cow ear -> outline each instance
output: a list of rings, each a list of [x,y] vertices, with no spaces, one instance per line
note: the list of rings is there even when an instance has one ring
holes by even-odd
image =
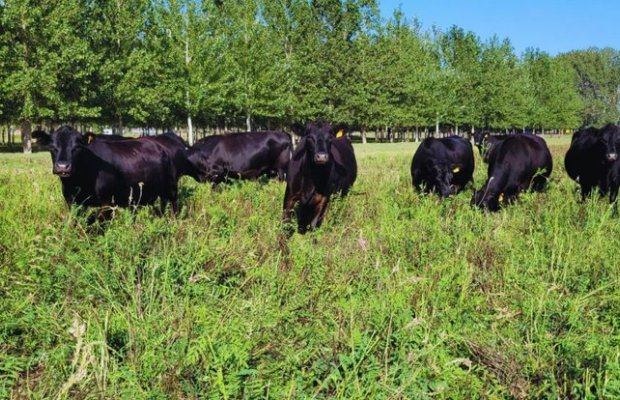
[[[302,137],[306,135],[306,129],[305,124],[304,124],[297,122],[291,125],[291,129],[295,135]]]
[[[51,141],[51,136],[47,133],[44,131],[39,130],[32,132],[31,136],[32,138],[37,140],[37,143],[43,145],[49,145]]]
[[[338,138],[345,136],[348,136],[349,127],[345,124],[339,124],[335,126],[334,125],[333,132],[335,137]]]

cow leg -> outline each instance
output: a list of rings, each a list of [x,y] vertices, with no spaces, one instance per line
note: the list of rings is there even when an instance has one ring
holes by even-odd
[[[291,195],[289,187],[287,184],[283,204],[283,209],[282,224],[288,236],[292,235],[293,231],[291,226],[292,214],[295,205],[299,199],[297,195]],[[298,229],[301,229],[301,222],[298,214]]]
[[[547,182],[547,177],[543,175],[538,175],[533,178],[532,183],[532,190],[537,192],[541,192],[545,189]]]
[[[159,209],[160,210],[156,211],[157,216],[162,217],[165,215],[165,210],[169,201],[167,197],[163,196],[161,196],[160,199],[160,204]]]
[[[592,190],[592,186],[584,184],[582,184],[581,187],[581,198],[582,202],[585,202],[587,198],[590,194]]]
[[[175,218],[178,214],[178,200],[176,195],[170,200],[171,204],[171,210],[174,217],[175,215]]]
[[[169,194],[168,196],[168,200],[170,203],[173,216],[177,216],[178,212],[178,189],[175,184],[174,186],[170,188]],[[163,206],[163,202],[162,200],[162,204]]]
[[[290,158],[290,151],[287,146],[286,151],[283,151],[278,158],[278,161],[276,167],[277,175],[277,179],[280,181],[284,181],[286,178],[286,174],[288,165]]]
[[[290,194],[289,186],[287,185],[285,192],[284,200],[283,205],[283,212],[282,223],[290,223],[292,215],[292,211],[297,200],[297,196],[294,196]]]
[[[315,208],[314,217],[310,223],[310,228],[313,230],[321,226],[322,221],[327,210],[328,201],[328,197],[318,194],[316,194],[314,199],[315,203]]]

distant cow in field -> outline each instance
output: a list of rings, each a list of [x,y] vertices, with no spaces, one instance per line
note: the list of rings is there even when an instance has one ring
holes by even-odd
[[[248,132],[209,136],[195,143],[188,151],[189,160],[197,171],[198,180],[202,182],[210,182],[217,184],[230,179],[254,179],[264,176],[277,176],[280,180],[284,180],[292,149],[292,143],[290,135],[284,132],[264,131],[266,132]]]
[[[479,150],[482,159],[484,163],[488,163],[489,158],[489,154],[493,147],[500,142],[510,136],[508,135],[493,135],[486,132],[479,131],[474,133],[473,137],[474,139],[474,143]]]
[[[488,155],[488,177],[486,183],[479,191],[475,192],[472,198],[472,205],[493,211],[497,211],[504,204],[511,202],[517,198],[519,193],[530,188],[535,191],[542,191],[545,187],[553,167],[551,154],[544,140],[537,136],[526,134],[508,136],[494,145]]]
[[[70,127],[64,126],[49,135],[45,133],[36,136],[39,141],[49,146],[53,164],[53,173],[61,179],[63,197],[68,204],[97,207],[106,206],[119,206],[124,207],[138,205],[153,204],[159,197],[162,212],[169,201],[174,213],[177,209],[177,184],[174,174],[174,168],[168,152],[164,146],[151,140],[129,139],[118,141],[96,140],[89,144],[83,135]]]
[[[585,199],[591,192],[593,188],[598,188],[599,194],[604,195],[610,192],[610,201],[614,202],[617,195],[617,168],[616,164],[620,163],[618,156],[620,149],[620,128],[612,123],[600,129],[590,128],[580,130],[573,134],[571,145],[565,157],[565,167],[568,175],[580,185],[582,198]]]
[[[286,189],[284,199],[283,223],[289,224],[294,207],[296,212],[299,233],[303,234],[309,229],[313,230],[320,226],[324,217],[332,194],[340,194],[345,197],[357,177],[357,165],[353,148],[348,138],[343,135],[344,127],[334,127],[328,123],[320,122],[294,126],[294,132],[302,138],[294,151],[288,168]]]
[[[460,192],[469,181],[473,182],[474,157],[471,143],[467,139],[457,136],[453,136],[439,139],[428,138],[423,141],[413,156],[411,167],[412,182],[414,187],[418,190],[437,193],[442,197],[447,197],[451,194]]]

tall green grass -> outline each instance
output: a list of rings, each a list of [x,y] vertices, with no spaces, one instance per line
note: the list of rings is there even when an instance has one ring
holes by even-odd
[[[412,191],[409,170],[414,144],[356,146],[360,175],[349,198],[333,200],[321,230],[304,236],[294,235],[285,247],[280,244],[283,183],[242,182],[214,189],[182,178],[182,215],[158,217],[150,207],[134,213],[121,209],[102,234],[87,226],[85,217],[65,207],[48,155],[1,155],[0,184],[0,398],[276,398],[620,398],[620,220],[613,217],[607,201],[595,198],[580,204],[575,185],[565,174],[562,161],[568,143],[550,141],[555,163],[549,190],[542,194],[524,194],[518,203],[492,215],[470,208],[470,191],[444,201]],[[482,186],[487,171],[477,157],[476,186]]]

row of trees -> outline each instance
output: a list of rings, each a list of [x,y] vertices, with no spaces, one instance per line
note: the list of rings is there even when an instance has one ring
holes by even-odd
[[[376,0],[59,0],[54,1],[0,0],[0,123],[20,125],[25,144],[33,126],[63,123],[110,126],[121,132],[124,127],[187,127],[191,141],[195,128],[246,129],[286,127],[291,122],[321,118],[332,121],[345,122],[360,130],[409,131],[421,128],[450,127],[455,130],[485,129],[564,129],[619,120],[620,53],[613,49],[593,49],[576,51],[554,57],[533,48],[517,56],[508,39],[491,38],[485,41],[455,26],[444,32],[436,29],[422,30],[418,21],[408,21],[398,10],[386,21],[379,16]]]

